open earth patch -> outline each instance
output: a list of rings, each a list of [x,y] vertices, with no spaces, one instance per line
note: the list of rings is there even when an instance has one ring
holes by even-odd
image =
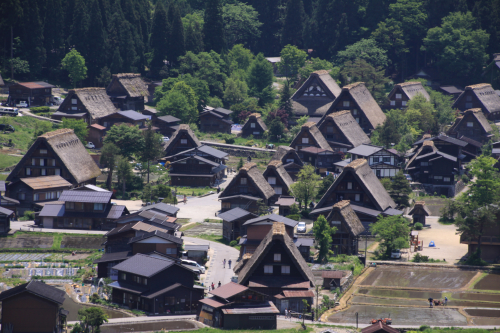
[[[86,249],[99,249],[103,247],[102,245],[104,241],[104,239],[100,237],[95,237],[75,236],[64,236],[61,242],[61,248],[65,248]]]
[[[47,236],[19,236],[17,237],[0,238],[0,248],[51,248],[53,244],[53,237],[51,236],[45,237]]]

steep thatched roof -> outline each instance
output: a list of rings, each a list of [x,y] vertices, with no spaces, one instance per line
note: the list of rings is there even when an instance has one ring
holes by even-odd
[[[500,98],[492,88],[491,84],[482,83],[465,87],[464,91],[462,92],[453,105],[453,108],[459,108],[459,106],[463,104],[462,99],[471,91],[476,96],[479,101],[483,106],[483,110],[488,114],[496,112],[500,112]]]
[[[87,111],[92,119],[96,120],[106,116],[117,112],[118,111],[107,94],[105,88],[90,87],[92,88],[85,88],[69,90],[68,95],[58,109],[59,112],[68,113],[72,105],[71,100],[77,98],[82,103],[85,110],[78,110],[78,112]]]
[[[266,125],[262,119],[260,114],[256,113],[252,113],[254,114],[251,114],[245,123],[242,128],[242,132],[247,131],[247,130],[252,131],[253,129],[249,127],[251,123],[257,123],[258,127],[259,126],[262,131],[266,131],[268,129]],[[258,129],[257,126],[255,129]]]
[[[365,229],[356,213],[353,210],[350,205],[350,200],[343,200],[338,202],[333,206],[332,210],[328,216],[327,220],[330,224],[336,213],[339,213],[341,220],[340,222],[346,226],[349,231],[353,236],[357,236],[366,230]]]
[[[357,82],[352,84],[344,86],[342,89],[341,95],[336,99],[327,112],[326,115],[330,114],[336,111],[338,107],[340,110],[343,106],[338,104],[342,101],[344,96],[350,96],[354,101],[357,105],[359,109],[366,117],[371,125],[373,129],[378,125],[382,125],[386,118],[386,116],[381,109],[363,82]]]
[[[262,261],[276,242],[282,243],[284,249],[301,274],[304,279],[310,281],[310,286],[315,287],[315,280],[314,275],[297,248],[293,241],[286,232],[285,223],[277,222],[273,224],[271,229],[261,242],[249,260],[243,267],[238,275],[238,284],[246,285],[257,267]]]
[[[324,121],[319,125],[319,128],[324,134],[326,130],[322,129],[328,125],[328,120],[332,120],[337,129],[345,138],[350,144],[354,148],[362,144],[367,144],[372,143],[370,139],[356,121],[349,110],[343,110],[345,111],[334,112],[325,117]]]
[[[323,206],[327,200],[335,191],[338,185],[342,182],[346,175],[351,174],[358,182],[364,190],[365,194],[369,196],[378,210],[384,211],[388,208],[394,208],[397,206],[373,171],[369,166],[367,161],[364,159],[356,159],[347,165],[343,170],[340,176],[336,178],[334,182],[323,196],[316,206],[318,208],[324,208]]]
[[[470,116],[474,118],[485,133],[493,132],[493,130],[491,126],[480,108],[476,108],[474,109],[470,109],[465,111],[463,116],[457,118],[451,128],[449,129],[448,133],[453,133],[457,131],[466,121],[471,120]]]
[[[197,147],[201,146],[200,142],[194,133],[189,126],[190,125],[185,124],[181,124],[176,132],[173,133],[169,141],[165,142],[163,146],[164,148],[165,156],[169,156],[171,151],[172,147],[176,146],[177,143],[180,139],[183,133],[187,135],[190,140],[192,140],[193,145]]]
[[[266,169],[263,174],[264,178],[266,178],[268,173],[268,170],[275,170],[276,172],[279,176],[284,184],[290,189],[290,187],[293,182],[293,181],[290,176],[285,169],[282,162],[280,161],[270,161]]]
[[[281,161],[282,163],[286,163],[286,157],[289,157],[289,159],[293,158],[302,167],[303,163],[299,156],[294,148],[286,146],[278,146],[275,153],[271,159],[271,161]]]
[[[341,89],[329,73],[325,70],[320,70],[312,73],[309,77],[295,93],[291,98],[292,102],[293,113],[297,116],[310,115],[322,116],[329,108],[335,99],[341,94]]]
[[[235,195],[230,193],[231,189],[235,186],[239,186],[239,182],[241,177],[247,177],[247,181],[252,182],[258,190],[263,198],[268,199],[272,197],[275,193],[274,189],[272,188],[258,169],[256,163],[247,163],[239,170],[239,174],[235,176],[220,195],[219,198],[229,197]]]
[[[88,181],[101,175],[100,170],[72,129],[60,129],[46,133],[38,137],[34,144],[30,148],[8,177],[7,180],[11,181],[18,174],[20,170],[42,142],[46,143],[48,149],[51,149],[60,161],[72,176],[71,182],[74,184]]]
[[[434,141],[430,140],[427,140],[423,142],[421,147],[417,151],[411,158],[407,164],[404,170],[412,170],[415,166],[419,167],[420,164],[416,161],[434,155],[439,155],[436,157],[440,157],[456,162],[458,157],[447,154],[443,152],[439,151],[435,145]],[[443,135],[442,137],[449,139],[453,139],[466,145],[468,143],[461,140],[447,137]],[[438,136],[434,138],[439,138]],[[450,141],[446,140],[448,142]]]
[[[400,89],[403,91],[410,100],[414,98],[416,95],[420,94],[428,101],[430,101],[430,97],[428,93],[423,86],[421,82],[415,81],[409,81],[411,82],[406,82],[398,84],[395,85],[392,90],[388,95],[388,99],[393,99],[393,95]]]
[[[422,212],[425,214],[423,215],[430,216],[431,214],[431,213],[427,206],[425,205],[425,201],[416,201],[414,206],[412,208],[408,214],[408,215],[412,215],[416,213],[420,213]]]
[[[123,73],[119,74],[113,74],[112,80],[109,85],[108,88],[113,84],[116,79],[119,83],[127,93],[129,97],[133,97],[148,96],[149,94],[147,86],[145,82],[141,78],[140,74],[132,73]]]
[[[310,137],[315,141],[314,143],[310,142],[309,145],[319,148],[332,151],[332,149],[327,141],[319,130],[314,122],[307,122],[302,126],[300,131],[293,140],[289,147],[295,147],[302,144],[299,140],[304,132],[308,132]]]

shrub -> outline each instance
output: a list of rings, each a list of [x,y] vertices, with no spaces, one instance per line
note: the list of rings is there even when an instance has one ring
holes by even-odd
[[[254,141],[252,140],[248,140],[245,144],[245,146],[253,146],[254,145]]]
[[[305,209],[301,211],[301,215],[305,218],[308,218],[309,216],[309,210],[307,209]]]
[[[234,144],[235,142],[235,138],[229,135],[225,135],[227,136],[224,139],[226,144]]]
[[[30,112],[38,113],[39,112],[48,112],[50,111],[50,107],[46,106],[42,106],[38,107],[34,107],[30,109]]]
[[[422,331],[426,331],[424,330],[430,329],[430,326],[426,325],[421,325],[423,326],[420,326],[419,330]]]
[[[35,212],[33,211],[27,211],[24,213],[24,217],[28,220],[34,220],[35,218]]]
[[[470,180],[470,178],[465,174],[464,173],[461,177],[461,180],[465,183],[463,184],[467,184]]]
[[[97,293],[93,293],[90,298],[91,299],[89,299],[91,303],[97,303],[99,299],[99,297]]]
[[[416,230],[422,230],[423,228],[423,227],[422,223],[421,223],[418,222],[414,224],[415,231]]]
[[[237,241],[235,240],[232,241],[228,244],[232,247],[236,246],[237,245]]]
[[[300,220],[300,215],[298,214],[292,214],[285,217],[291,219],[293,220],[298,221]]]

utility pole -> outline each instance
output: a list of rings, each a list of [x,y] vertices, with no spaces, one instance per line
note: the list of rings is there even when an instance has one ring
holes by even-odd
[[[365,235],[365,267],[367,267],[367,235]]]
[[[316,285],[316,320],[320,319],[319,318],[319,304],[318,300],[319,294],[319,287],[320,286]],[[314,321],[314,318],[313,319]]]

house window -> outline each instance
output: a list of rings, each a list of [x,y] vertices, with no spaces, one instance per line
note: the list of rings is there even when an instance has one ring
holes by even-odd
[[[352,182],[348,182],[347,185],[347,189],[351,190],[352,188]]]
[[[144,277],[142,281],[143,285],[147,285],[147,279],[145,278]]]
[[[44,159],[40,159],[40,166],[45,166],[45,160]]]
[[[349,107],[350,105],[350,101],[343,101],[343,107]]]
[[[355,201],[359,202],[360,200],[361,202],[361,198],[360,194],[355,194]]]
[[[360,118],[355,118],[356,121],[359,125],[360,119]]]
[[[41,175],[44,176],[46,175],[46,169],[41,169]]]
[[[376,175],[377,177],[381,177],[381,170],[376,170]]]
[[[122,280],[126,280],[126,273],[122,273],[121,272],[120,277]]]
[[[181,144],[187,144],[187,139],[181,139]]]
[[[402,106],[406,106],[407,105],[407,101],[402,101]]]
[[[242,185],[246,185],[247,183],[247,178],[241,178],[240,181],[241,186]]]
[[[290,266],[281,266],[281,274],[290,274]]]
[[[55,175],[59,175],[60,177],[61,172],[60,174],[60,169],[55,169]]]
[[[264,274],[273,274],[273,266],[271,265],[265,265],[264,268]]]
[[[467,127],[473,127],[473,122],[467,122]]]
[[[470,96],[466,96],[466,100],[467,102],[471,102],[472,100],[472,96],[468,95]]]
[[[293,163],[294,161],[294,159],[286,159],[286,162],[289,163]]]
[[[419,165],[424,166],[428,166],[428,162],[421,162],[421,164]]]
[[[268,177],[268,183],[271,185],[275,185],[276,183],[276,177]]]
[[[103,122],[103,126],[106,127],[108,127],[108,122]]]
[[[94,203],[94,210],[96,210],[100,211],[104,209],[104,204],[102,203]]]
[[[391,162],[391,158],[389,157],[383,157],[383,162],[390,163]]]
[[[450,177],[444,177],[443,180],[445,182],[450,182]]]
[[[166,250],[166,254],[176,254],[176,248],[167,248]]]
[[[309,139],[307,138],[302,138],[302,143],[304,144],[308,144],[309,143]]]
[[[34,201],[39,201],[39,194],[37,193],[35,194],[34,195]]]
[[[45,149],[41,149],[40,152],[40,154],[47,154],[47,150]]]
[[[395,104],[395,101],[390,101],[390,105],[393,106],[395,106],[396,102]]]
[[[32,162],[31,165],[35,166],[36,165],[36,161],[35,158],[32,158]]]
[[[75,106],[71,108],[73,111],[77,111],[79,109]]]
[[[276,194],[277,194],[281,195],[282,193],[282,187],[275,187],[274,189]]]
[[[72,104],[75,105],[77,104],[77,99],[71,99]]]
[[[357,109],[353,109],[352,113],[354,114],[352,115],[358,115],[358,110]]]
[[[332,126],[327,126],[327,133],[333,133],[334,131],[334,127]]]
[[[26,175],[29,175],[27,176],[31,175],[31,168],[26,168]]]
[[[443,179],[443,176],[434,176],[434,179],[440,180]]]
[[[274,256],[274,261],[277,262],[281,262],[281,254],[279,253],[275,253]]]
[[[255,131],[254,130],[253,135],[260,135],[260,132],[259,131]]]
[[[25,193],[23,192],[19,193],[18,196],[19,200],[25,200]]]
[[[251,123],[250,126],[251,128],[255,128],[255,126],[256,128],[255,123]]]
[[[379,157],[373,157],[373,163],[378,163],[379,161]]]
[[[466,108],[468,109],[472,108],[472,103],[465,103]]]
[[[55,159],[50,159],[52,160],[48,160],[50,161],[50,165],[52,166],[56,166]]]
[[[401,99],[402,98],[402,94],[398,93],[396,95],[396,99]]]
[[[65,204],[65,208],[68,210],[74,210],[75,207],[74,202],[66,202]]]
[[[56,198],[58,199],[60,197],[61,191],[57,191],[56,194]]]

